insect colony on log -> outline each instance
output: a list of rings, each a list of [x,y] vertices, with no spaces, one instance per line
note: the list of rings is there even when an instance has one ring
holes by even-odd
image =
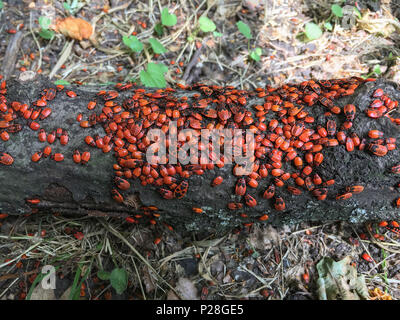
[[[187,91],[187,96],[175,96],[176,89],[170,88],[148,91],[131,83],[116,85],[114,90],[97,92],[86,108],[93,113],[86,118],[80,113],[75,116],[82,130],[99,125],[103,127],[105,134],[92,136],[88,134],[84,140],[88,150],[74,150],[71,155],[53,152],[51,146],[58,139],[62,146],[66,146],[71,138],[66,130],[61,128],[48,132],[41,128],[40,121],[50,117],[55,110],[50,103],[57,95],[64,94],[73,100],[78,94],[61,86],[44,89],[36,101],[29,105],[22,101],[7,101],[7,83],[0,78],[0,137],[5,150],[10,136],[22,130],[24,124],[37,133],[37,139],[47,146],[33,154],[31,160],[38,163],[48,157],[54,161],[61,162],[67,157],[71,157],[76,164],[87,164],[91,157],[90,148],[99,148],[105,153],[114,152],[116,162],[113,167],[115,177],[110,196],[119,203],[125,203],[123,192],[131,188],[130,179],[140,179],[142,186],[151,185],[157,188],[161,197],[165,199],[183,199],[190,188],[190,177],[223,167],[226,162],[223,155],[216,161],[204,164],[193,161],[186,165],[169,163],[167,154],[165,164],[155,164],[146,157],[146,150],[152,144],[147,135],[150,129],[158,128],[167,135],[170,121],[176,121],[178,131],[191,128],[199,136],[202,129],[248,129],[254,134],[254,154],[251,158],[251,172],[246,175],[241,174],[241,164],[234,163],[232,174],[238,178],[232,191],[238,200],[226,204],[231,211],[240,211],[244,206],[253,207],[258,206],[254,195],[261,179],[270,179],[270,185],[260,192],[265,201],[271,201],[272,210],[286,211],[283,189],[296,196],[308,191],[316,199],[322,201],[327,198],[329,187],[335,183],[334,177],[323,177],[318,172],[318,167],[324,162],[324,149],[344,145],[347,152],[364,151],[381,158],[396,147],[396,138],[386,137],[379,130],[370,130],[367,137],[360,137],[352,128],[354,120],[360,111],[354,104],[348,104],[341,108],[335,104],[335,99],[352,94],[361,83],[375,79],[353,78],[327,81],[306,81],[296,85],[290,84],[277,88],[257,88],[253,91],[239,90],[233,87],[210,86],[197,84],[191,86],[177,85],[180,90]],[[398,102],[388,97],[382,89],[376,89],[372,95],[374,100],[365,112],[369,118],[376,119],[384,117],[400,126],[400,119],[391,117],[391,111],[398,107]],[[335,196],[336,200],[345,200],[365,190],[363,185],[351,185]],[[325,108],[325,125],[316,125],[316,121],[310,112],[311,108]],[[10,166],[18,160],[4,150],[0,155],[0,164]],[[155,218],[159,216],[156,207],[142,207],[143,212]],[[215,188],[224,183],[224,178],[217,173],[210,183]],[[262,98],[263,103],[248,106],[248,98]],[[119,103],[119,92],[132,92],[130,96]],[[138,214],[125,220],[130,223],[137,223],[142,216]],[[210,157],[214,156],[211,145],[199,145],[197,150],[211,149]],[[392,168],[393,173],[400,174],[400,164]],[[38,204],[41,199],[28,199],[29,204]],[[264,222],[269,217],[265,213],[257,219]],[[338,123],[333,115],[343,117],[343,123]],[[194,207],[192,212],[201,213],[203,209]],[[394,205],[400,208],[400,198],[395,200]],[[239,141],[240,146],[245,145],[245,137]],[[183,144],[181,140],[178,144],[178,153]],[[240,217],[247,218],[246,213],[240,213]],[[273,119],[267,119],[272,113]]]

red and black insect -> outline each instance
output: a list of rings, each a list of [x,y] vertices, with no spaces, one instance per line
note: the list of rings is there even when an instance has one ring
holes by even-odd
[[[220,185],[223,181],[223,178],[220,176],[219,176],[215,178],[214,179],[212,183],[213,188],[215,186],[216,186]]]
[[[114,180],[115,184],[119,189],[124,190],[128,190],[130,187],[130,183],[126,180],[119,177],[115,177]]]
[[[178,184],[174,190],[174,197],[178,199],[179,199],[183,198],[186,194],[188,190],[189,185],[187,181],[183,180],[179,185]]]
[[[119,203],[123,203],[124,202],[124,198],[123,197],[116,189],[112,189],[111,192],[112,197],[115,201]]]
[[[8,165],[8,166],[13,164],[14,160],[12,156],[8,154],[3,152],[4,153],[0,153],[0,163],[4,165]]]
[[[31,158],[32,162],[37,162],[42,158],[43,154],[43,152],[35,152],[37,153],[33,154]]]
[[[274,206],[277,211],[281,211],[285,210],[286,206],[284,201],[282,197],[278,196],[276,198],[275,196],[275,201]]]
[[[242,196],[245,195],[246,191],[246,183],[245,178],[241,177],[237,180],[237,181],[235,189],[235,193]]]
[[[346,106],[345,104],[344,110],[343,110],[347,120],[348,121],[352,122],[354,120],[356,112],[356,107],[352,104],[347,104]]]
[[[91,157],[91,156],[90,152],[86,151],[82,153],[81,158],[81,164],[84,165],[88,163]]]
[[[43,96],[47,101],[51,101],[52,100],[56,97],[57,92],[56,89],[52,88],[47,88],[49,89],[44,89],[44,93]]]
[[[248,194],[245,194],[245,202],[247,206],[251,207],[255,207],[257,204],[257,202],[255,198]]]
[[[56,153],[52,155],[51,158],[53,160],[57,162],[60,162],[64,160],[64,155],[60,153]]]
[[[386,155],[388,151],[387,147],[382,145],[374,144],[369,144],[367,148],[371,153],[377,156],[379,156],[381,157]]]
[[[72,98],[77,97],[77,95],[74,91],[70,90],[65,92],[67,93],[66,94],[70,97]]]
[[[75,150],[73,154],[73,161],[78,164],[81,163],[81,155],[79,151],[80,150]]]

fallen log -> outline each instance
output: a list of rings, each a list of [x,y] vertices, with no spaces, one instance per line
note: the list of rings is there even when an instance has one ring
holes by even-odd
[[[390,169],[400,163],[399,150],[394,139],[400,138],[396,122],[397,104],[400,94],[398,85],[385,80],[367,81],[357,78],[319,82],[312,81],[276,89],[262,88],[249,92],[227,88],[200,86],[178,87],[173,90],[144,90],[134,85],[117,85],[117,89],[86,86],[56,86],[42,77],[28,82],[9,81],[0,85],[0,130],[3,134],[0,143],[0,213],[21,214],[42,211],[54,213],[118,217],[134,223],[170,224],[179,232],[195,231],[220,232],[256,222],[278,225],[297,223],[303,221],[346,221],[352,223],[376,220],[396,220],[399,216],[396,200],[399,196],[397,169]],[[117,128],[110,130],[110,123],[125,124],[132,136],[139,137],[153,127],[162,128],[161,119],[178,120],[179,128],[211,128],[219,122],[223,127],[252,129],[256,137],[256,167],[250,176],[237,174],[235,164],[194,166],[146,166],[142,158],[145,151],[142,138],[128,138],[122,134],[123,147],[119,147]],[[84,141],[87,136],[105,138],[109,132],[110,142],[101,140],[96,148]],[[269,186],[274,186],[275,194],[269,199],[265,192]],[[46,142],[39,142],[39,129],[45,129]],[[54,129],[58,137],[51,145],[47,140]],[[82,164],[82,157],[85,150],[91,156],[87,164]],[[75,150],[80,150],[80,164],[75,163],[73,155]],[[245,180],[246,191],[236,187],[241,177]],[[183,174],[163,174],[166,168],[175,172],[182,168]],[[63,130],[69,139],[66,145],[61,145]],[[93,110],[88,110],[89,102],[97,102]],[[51,155],[46,156],[45,146],[51,147]],[[6,155],[12,156],[12,164],[8,165]],[[107,142],[113,148],[103,148],[103,142]],[[355,116],[351,114],[352,109],[348,105],[355,105]],[[45,108],[51,108],[51,115],[47,116]],[[129,190],[123,190],[126,182],[130,184]],[[186,194],[183,182],[189,184]],[[37,120],[34,111],[39,113]]]

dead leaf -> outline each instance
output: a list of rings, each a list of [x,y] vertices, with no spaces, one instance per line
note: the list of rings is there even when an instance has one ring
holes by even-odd
[[[88,22],[80,18],[68,17],[59,21],[59,18],[53,28],[55,31],[61,33],[66,36],[80,41],[84,39],[89,39],[93,33],[93,29],[92,25]]]
[[[374,13],[367,11],[363,13],[362,19],[358,19],[358,27],[370,33],[374,34],[378,33],[383,35],[385,38],[390,36],[394,32],[396,31],[396,27],[400,29],[400,25],[390,13],[386,11],[383,18],[376,18]]]

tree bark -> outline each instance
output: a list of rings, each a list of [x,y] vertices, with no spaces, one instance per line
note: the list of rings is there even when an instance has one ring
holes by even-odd
[[[181,199],[166,200],[162,198],[156,187],[141,185],[139,179],[131,180],[131,188],[124,192],[125,204],[119,204],[112,199],[110,191],[113,187],[113,164],[117,162],[113,152],[104,153],[99,149],[89,147],[84,141],[86,135],[104,135],[104,129],[99,125],[84,130],[76,120],[77,114],[82,113],[85,119],[91,112],[87,110],[87,105],[103,87],[80,86],[72,89],[79,95],[73,99],[66,95],[67,88],[57,94],[56,98],[47,104],[53,109],[51,116],[39,123],[48,132],[60,128],[67,129],[70,138],[67,146],[61,146],[58,140],[52,146],[53,153],[60,152],[66,157],[63,162],[57,162],[48,158],[35,163],[31,161],[31,156],[49,144],[38,141],[38,131],[33,131],[25,125],[26,121],[16,120],[24,125],[22,131],[10,135],[10,140],[6,142],[0,141],[0,153],[5,152],[13,156],[14,162],[11,166],[0,165],[0,213],[17,214],[30,213],[33,208],[53,213],[122,217],[133,216],[141,212],[139,206],[156,206],[161,214],[156,220],[173,226],[176,231],[223,232],[247,223],[258,221],[258,217],[268,213],[269,219],[265,222],[276,225],[297,223],[303,221],[318,221],[323,222],[341,220],[353,223],[375,220],[388,220],[399,219],[399,209],[393,203],[400,196],[396,186],[400,178],[389,169],[400,162],[400,150],[396,148],[383,157],[376,156],[366,150],[361,151],[357,148],[352,152],[347,152],[344,145],[323,149],[324,160],[316,171],[324,180],[335,179],[335,184],[329,187],[328,198],[319,202],[311,193],[304,189],[301,195],[295,197],[284,188],[278,192],[285,198],[286,210],[276,211],[272,200],[263,199],[262,194],[273,179],[270,175],[265,179],[260,180],[258,188],[250,190],[251,194],[257,201],[257,206],[251,208],[245,205],[241,210],[232,211],[226,207],[229,201],[244,201],[233,195],[237,178],[232,173],[232,165],[207,171],[202,176],[190,176],[188,193]],[[362,83],[353,94],[334,101],[340,108],[350,103],[356,105],[357,113],[351,131],[356,132],[360,138],[368,136],[368,131],[374,129],[384,132],[384,137],[400,138],[398,127],[386,117],[371,119],[367,117],[365,111],[374,99],[372,95],[375,89],[382,88],[392,100],[399,100],[400,92],[397,84],[382,80]],[[56,87],[45,79],[40,78],[24,83],[8,81],[7,102],[18,101],[30,104],[37,100],[44,88]],[[346,200],[336,200],[336,195],[343,193],[346,186],[364,185],[364,191]],[[79,165],[73,162],[72,156],[75,149],[91,151],[91,158],[87,165]],[[325,126],[325,107],[317,103],[309,109],[318,124]],[[211,182],[217,175],[225,178],[221,185],[212,188]],[[122,91],[116,101],[120,102],[132,95],[132,91]],[[259,98],[253,97],[247,100],[248,108],[261,102]],[[345,117],[341,114],[336,117],[339,128]],[[30,204],[27,199],[40,199],[40,204]],[[202,208],[203,213],[194,213],[192,207]],[[174,95],[180,96],[188,93],[178,89]],[[267,122],[277,113],[269,113],[267,117]],[[241,217],[239,213],[248,214],[247,218]],[[102,103],[95,110],[98,114]]]

